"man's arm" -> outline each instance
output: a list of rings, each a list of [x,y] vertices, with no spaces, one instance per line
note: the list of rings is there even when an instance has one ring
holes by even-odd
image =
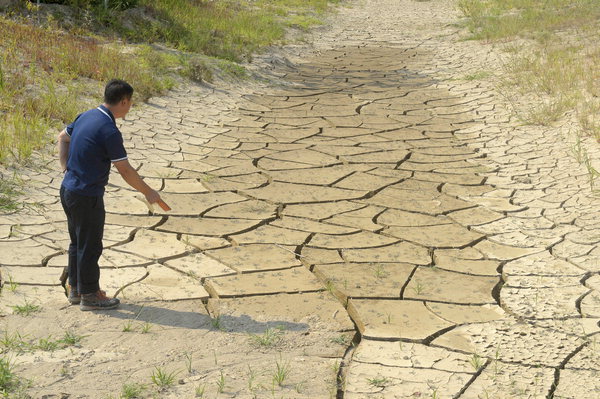
[[[148,203],[152,204],[161,201],[161,198],[159,194],[145,183],[134,168],[130,164],[127,159],[119,161],[113,163],[116,168],[125,181],[132,187],[143,194],[148,202]]]
[[[69,156],[70,137],[67,133],[66,130],[62,130],[59,134],[57,138],[57,145],[59,156],[59,160],[62,172],[66,171],[67,165],[68,156]]]

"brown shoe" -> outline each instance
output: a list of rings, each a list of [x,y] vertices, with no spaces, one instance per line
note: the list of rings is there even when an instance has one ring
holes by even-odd
[[[81,296],[78,292],[76,287],[73,287],[69,285],[67,290],[68,292],[68,301],[72,304],[80,304],[81,300]]]
[[[116,298],[111,298],[107,297],[105,291],[100,290],[95,293],[89,294],[81,294],[80,310],[84,311],[95,310],[106,310],[113,309],[117,308],[120,303],[120,300]]]

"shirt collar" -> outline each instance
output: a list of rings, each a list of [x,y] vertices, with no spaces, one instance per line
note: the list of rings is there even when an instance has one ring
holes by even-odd
[[[112,113],[108,108],[103,105],[100,105],[97,109],[107,116],[116,124],[116,122],[115,118]]]

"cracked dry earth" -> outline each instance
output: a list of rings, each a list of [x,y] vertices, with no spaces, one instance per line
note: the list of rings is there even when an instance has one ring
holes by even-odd
[[[172,398],[192,398],[197,387],[205,386],[205,397],[270,398],[560,398],[591,399],[600,397],[600,354],[596,339],[600,317],[600,257],[597,201],[591,195],[586,173],[569,155],[560,129],[518,126],[488,83],[463,78],[471,72],[500,65],[493,47],[463,40],[452,24],[458,17],[453,1],[364,1],[339,10],[330,27],[314,33],[312,48],[284,48],[290,63],[275,56],[259,65],[276,83],[225,92],[204,87],[180,88],[139,108],[122,126],[130,157],[150,184],[159,188],[174,211],[152,215],[114,172],[106,195],[107,219],[101,281],[110,294],[118,290],[124,303],[118,312],[83,313],[67,305],[56,279],[66,262],[66,224],[57,198],[60,176],[55,171],[30,172],[31,197],[46,204],[41,214],[24,212],[0,217],[1,272],[19,284],[15,291],[4,288],[0,305],[2,330],[36,339],[72,331],[85,337],[80,346],[51,352],[35,351],[14,355],[18,373],[33,381],[29,392],[35,397],[117,397],[123,383],[151,384],[150,377],[156,367],[177,372],[177,383],[157,396]],[[11,307],[27,301],[41,305],[41,311],[30,317],[13,315]],[[272,382],[277,362],[290,366],[282,386]],[[278,331],[274,346],[256,344],[266,330]],[[223,376],[223,393],[216,382]]]

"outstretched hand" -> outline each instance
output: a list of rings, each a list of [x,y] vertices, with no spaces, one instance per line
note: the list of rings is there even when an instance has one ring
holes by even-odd
[[[164,211],[168,211],[172,209],[161,199],[161,198],[157,191],[153,190],[152,189],[149,193],[145,194],[146,199],[148,203],[153,204],[158,204]]]

